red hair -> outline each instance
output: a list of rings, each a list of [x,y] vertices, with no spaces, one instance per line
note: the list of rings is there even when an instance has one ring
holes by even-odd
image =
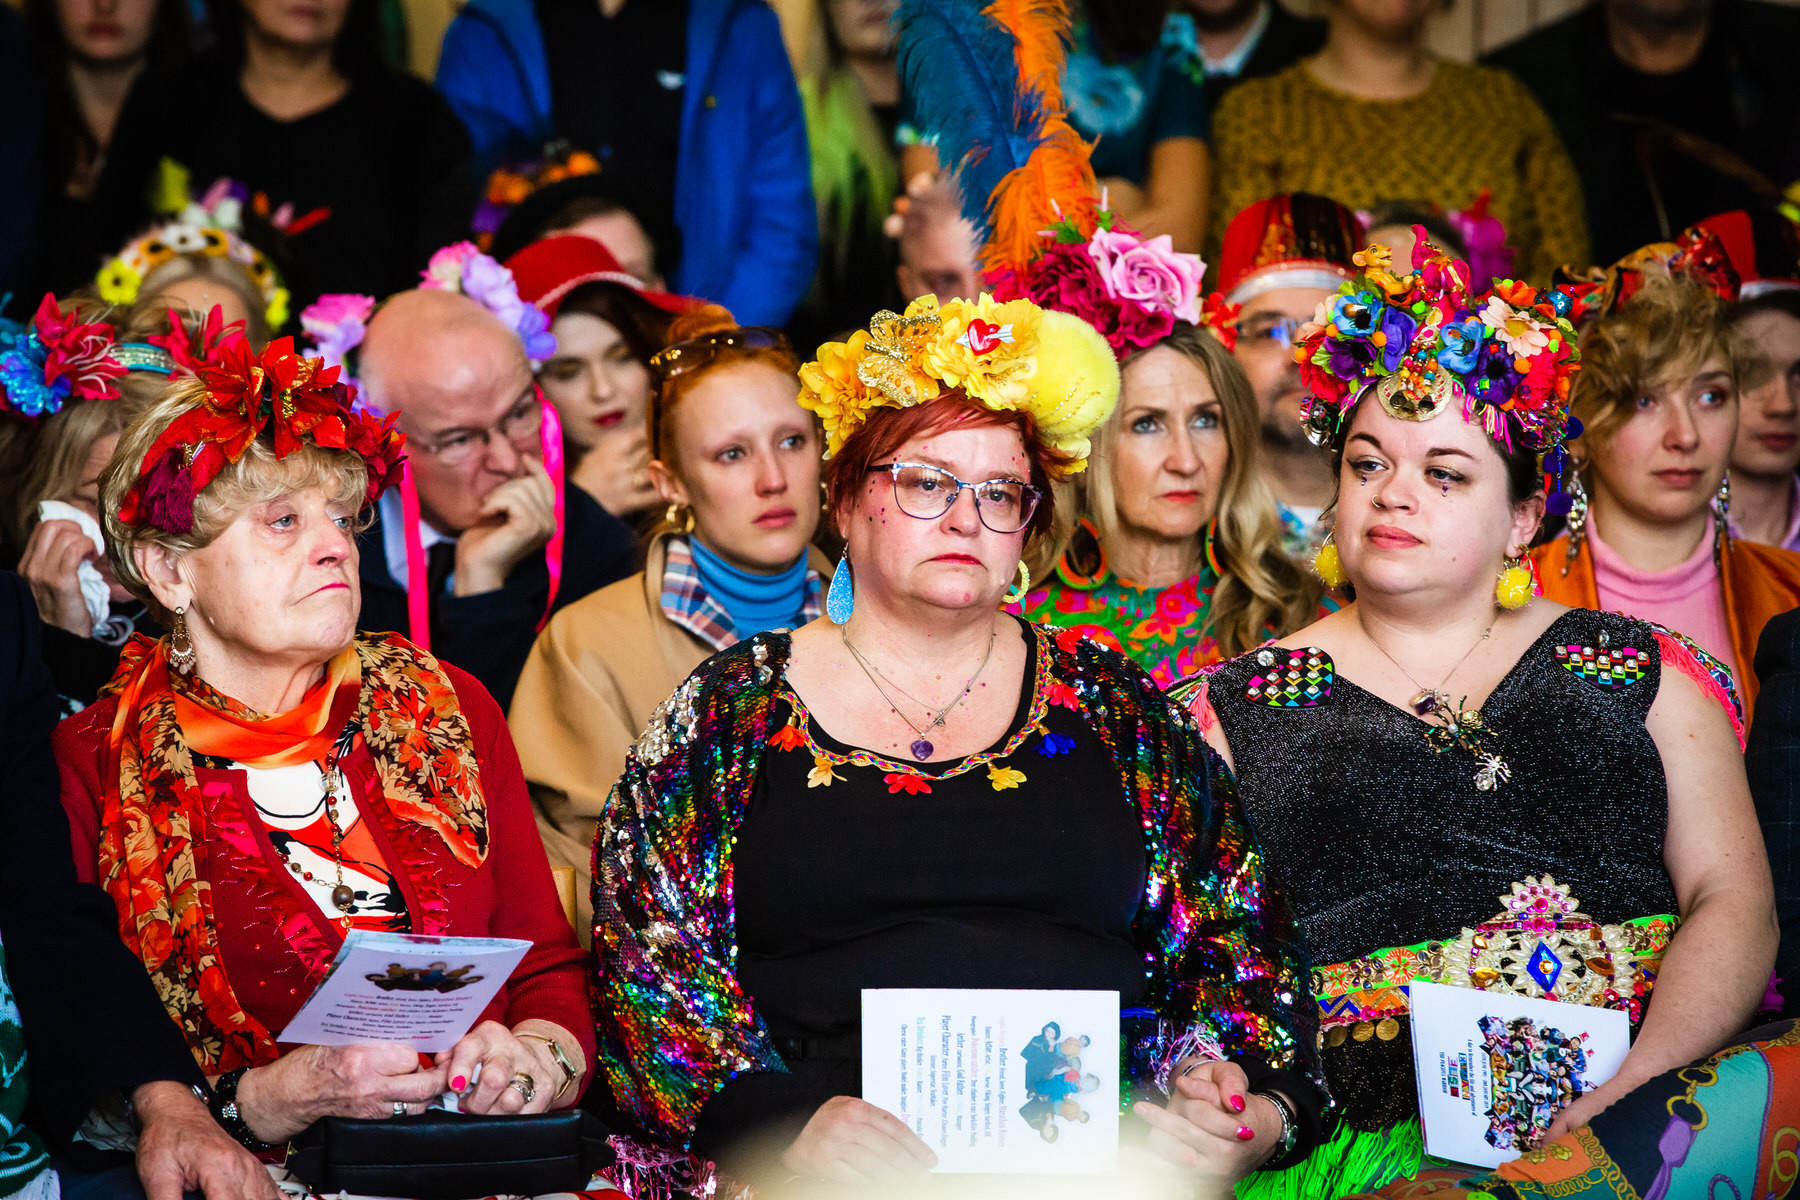
[[[719,346],[707,362],[672,378],[657,381],[648,410],[649,438],[654,456],[671,464],[675,457],[673,423],[680,401],[712,371],[741,363],[763,363],[787,375],[797,377],[800,364],[793,350],[784,342],[778,346],[760,347]],[[739,323],[729,310],[713,303],[699,306],[677,315],[667,328],[664,347],[739,328]]]
[[[1011,428],[1020,435],[1030,465],[1030,483],[1040,490],[1040,498],[1026,533],[1031,537],[1050,530],[1054,517],[1054,497],[1049,480],[1062,476],[1072,461],[1071,457],[1044,444],[1038,435],[1035,418],[1023,411],[993,410],[968,397],[962,390],[951,390],[928,402],[900,409],[881,407],[869,409],[869,416],[826,465],[825,480],[828,510],[835,515],[851,511],[873,466],[889,461],[906,442],[955,428]]]

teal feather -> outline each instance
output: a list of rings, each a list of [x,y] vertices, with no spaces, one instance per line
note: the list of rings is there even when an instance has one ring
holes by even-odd
[[[991,234],[987,207],[997,185],[1015,168],[1023,166],[1042,139],[1044,117],[1041,96],[1021,84],[1015,59],[1016,42],[1012,32],[985,14],[986,0],[903,0],[894,18],[898,32],[898,62],[904,94],[911,100],[915,124],[928,139],[935,139],[940,164],[954,173],[960,186],[964,212],[986,242]]]

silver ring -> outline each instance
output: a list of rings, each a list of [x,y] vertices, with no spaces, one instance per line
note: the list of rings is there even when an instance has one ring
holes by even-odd
[[[393,1111],[392,1115],[397,1118],[408,1115],[407,1105],[404,1102],[396,1101],[393,1104]]]
[[[535,1082],[529,1074],[520,1071],[514,1075],[509,1082],[508,1086],[518,1091],[527,1105],[535,1098]]]

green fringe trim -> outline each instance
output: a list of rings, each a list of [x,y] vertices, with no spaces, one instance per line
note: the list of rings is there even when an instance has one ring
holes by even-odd
[[[1342,1126],[1333,1138],[1317,1147],[1306,1159],[1282,1170],[1256,1172],[1238,1184],[1236,1191],[1237,1200],[1324,1200],[1373,1190],[1419,1172],[1426,1164],[1421,1123],[1416,1116],[1382,1131],[1364,1132]]]

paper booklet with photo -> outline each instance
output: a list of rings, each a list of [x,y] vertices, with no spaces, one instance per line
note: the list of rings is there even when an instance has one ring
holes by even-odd
[[[939,1157],[939,1173],[1103,1173],[1117,1168],[1120,1052],[1119,995],[1111,991],[932,989],[867,989],[862,992],[863,1098],[902,1119]]]
[[[528,940],[481,937],[437,937],[356,930],[349,932],[329,971],[277,1039],[290,1044],[349,1045],[375,1042],[401,1042],[427,1054],[450,1049],[468,1032],[533,944]]]
[[[1560,1108],[1608,1080],[1618,1071],[1629,1048],[1629,1019],[1623,1011],[1416,981],[1409,986],[1414,1052],[1426,1151],[1457,1163],[1494,1167],[1538,1146]]]

